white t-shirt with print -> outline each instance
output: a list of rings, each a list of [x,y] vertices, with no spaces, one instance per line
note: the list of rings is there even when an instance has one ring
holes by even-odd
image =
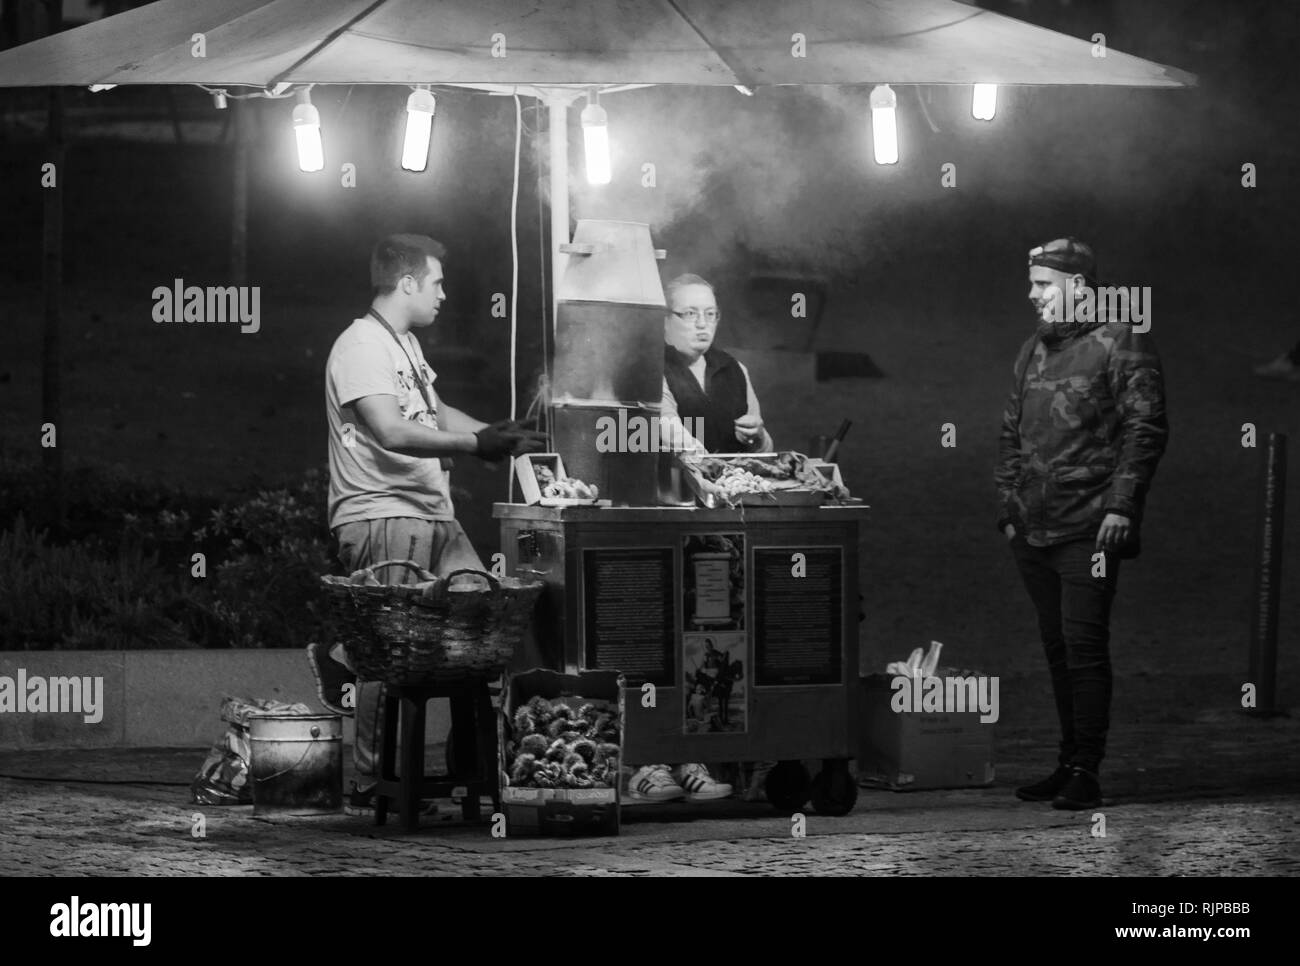
[[[433,429],[438,429],[438,399],[432,384],[437,375],[429,368],[417,339],[409,333],[403,336],[406,354],[388,330],[370,315],[356,320],[336,339],[327,362],[326,397],[329,428],[329,528],[361,520],[409,516],[430,520],[451,520],[455,518],[447,478],[437,457],[415,457],[394,452],[379,445],[350,404],[363,397],[373,395],[394,395],[404,419],[415,420]],[[429,411],[415,379],[407,353],[421,369],[434,410]]]

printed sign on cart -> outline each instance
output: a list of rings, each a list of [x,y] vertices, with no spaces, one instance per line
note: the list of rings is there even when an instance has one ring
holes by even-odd
[[[754,548],[754,596],[755,686],[838,685],[842,681],[843,593],[843,550],[839,547]],[[804,565],[796,572],[790,563],[795,550],[803,555]]]
[[[683,613],[684,629],[687,633],[710,631],[743,631],[745,627],[745,536],[740,533],[723,534],[693,534],[683,538]]]
[[[610,549],[583,549],[583,578],[585,649],[586,667],[618,670],[631,676],[639,676],[659,687],[672,687],[675,680],[674,641],[673,547],[658,548]]]
[[[716,632],[712,633],[688,633],[683,635],[684,734],[729,733],[747,732],[746,639],[744,632]]]

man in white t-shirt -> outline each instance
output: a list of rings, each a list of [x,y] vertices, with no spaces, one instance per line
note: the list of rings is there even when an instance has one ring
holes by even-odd
[[[374,298],[366,315],[354,321],[335,341],[327,362],[326,398],[329,427],[329,522],[343,567],[350,572],[387,560],[412,560],[441,577],[461,568],[484,570],[482,562],[455,517],[444,460],[458,454],[474,454],[490,462],[543,449],[545,436],[523,430],[514,422],[484,423],[440,401],[433,387],[435,377],[412,330],[431,327],[445,298],[442,263],[445,247],[427,236],[403,234],[382,239],[372,253],[370,269]],[[349,803],[356,808],[370,805],[378,775],[384,688],[379,683],[361,682],[356,685],[356,785]],[[336,711],[350,713],[342,699],[343,686],[354,679],[341,644],[326,653],[322,645],[308,648],[324,704]],[[390,567],[376,576],[386,584],[412,583],[418,578],[409,568]]]

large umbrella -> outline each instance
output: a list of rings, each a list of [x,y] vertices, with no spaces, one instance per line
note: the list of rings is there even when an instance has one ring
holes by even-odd
[[[565,110],[582,93],[656,84],[730,86],[902,84],[1098,85],[1178,88],[1196,83],[1191,74],[950,0],[439,0],[164,0],[0,53],[0,86],[155,84],[273,87],[313,84],[445,84],[532,95],[545,100],[550,112],[553,277],[558,281],[565,263],[560,248],[569,238]]]
[[[248,86],[281,92],[292,86],[318,84],[426,84],[453,85],[539,97],[549,106],[551,165],[550,193],[552,274],[555,292],[564,271],[570,233],[566,111],[580,96],[652,84],[731,86],[907,84],[1095,85],[1180,88],[1196,83],[1192,74],[1152,62],[952,0],[438,0],[162,0],[0,53],[0,86],[171,85]]]
[[[1176,88],[1195,83],[1191,74],[1125,54],[1061,34],[951,0],[466,0],[164,0],[0,53],[0,86],[197,83],[218,86],[328,83],[453,84],[490,89],[506,87],[545,98],[555,108],[578,96],[567,88],[655,84],[761,86],[766,85],[947,84],[1102,85]],[[554,207],[567,212],[567,188],[553,183]]]
[[[478,85],[629,84],[743,85],[798,84],[1061,84],[1180,87],[1192,79],[1184,72],[1112,50],[1098,57],[1092,44],[952,0],[441,0],[163,0],[0,54],[0,86],[193,83],[264,86],[280,83],[445,83]],[[197,56],[194,34],[203,34],[202,56]]]

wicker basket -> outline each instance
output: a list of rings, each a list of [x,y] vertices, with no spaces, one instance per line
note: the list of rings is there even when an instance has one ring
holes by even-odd
[[[470,676],[494,676],[504,671],[531,620],[535,604],[544,586],[543,582],[495,577],[482,571],[462,569],[440,579],[411,561],[388,560],[345,577],[322,576],[348,657],[360,679],[397,685],[416,686],[464,679]],[[416,572],[419,583],[399,585],[377,585],[375,571],[398,565]],[[474,587],[456,579],[467,575],[476,578]]]

